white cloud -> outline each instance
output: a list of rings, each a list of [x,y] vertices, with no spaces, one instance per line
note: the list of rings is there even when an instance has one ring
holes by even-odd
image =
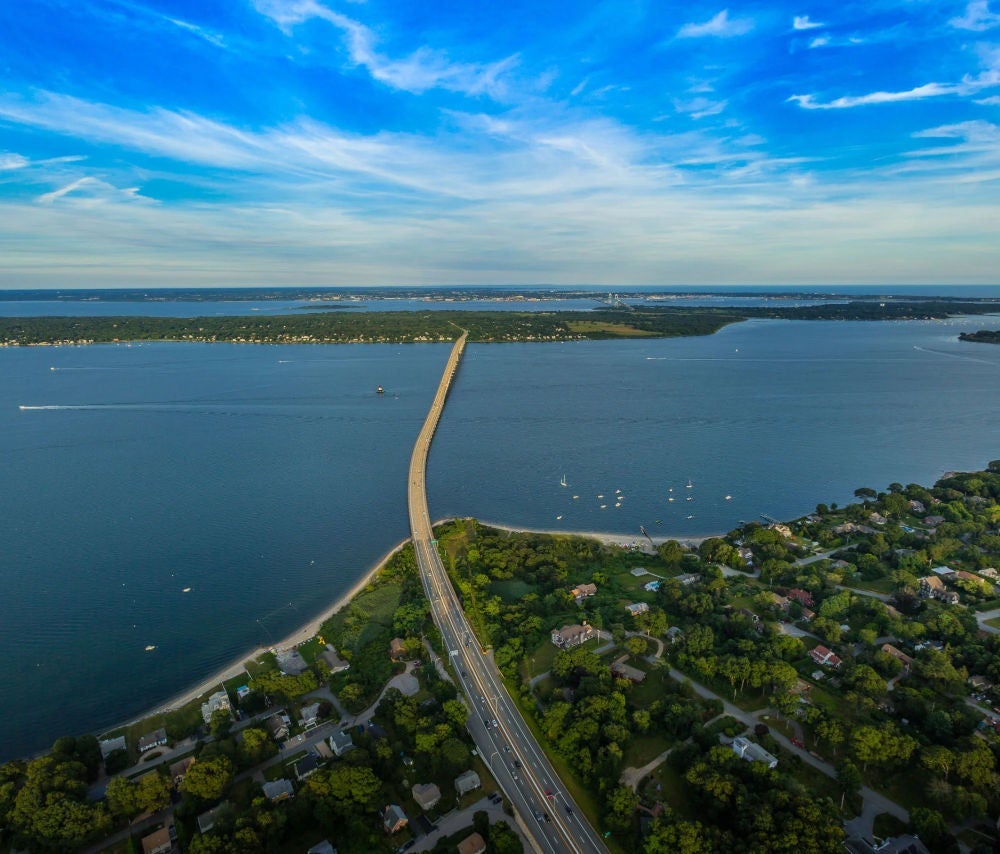
[[[809,30],[826,26],[824,23],[811,21],[808,15],[796,16],[793,19],[793,30]]]
[[[328,8],[315,0],[256,0],[255,5],[259,12],[272,20],[288,35],[296,25],[315,18],[326,21],[342,32],[352,64],[366,68],[373,78],[390,87],[417,94],[437,88],[460,92],[472,96],[485,95],[499,99],[505,96],[503,76],[518,64],[518,56],[509,56],[493,63],[464,63],[452,61],[445,52],[422,46],[405,58],[393,59],[377,52],[375,34],[363,24]]]
[[[817,48],[829,45],[830,43],[830,38],[825,36],[813,38],[810,42],[809,47],[812,48]]]
[[[14,153],[2,153],[0,156],[0,171],[11,171],[24,168],[29,165],[29,160],[21,155]]]
[[[43,204],[49,204],[66,199],[85,207],[91,207],[111,201],[150,201],[140,196],[138,188],[119,188],[93,177],[87,176],[75,180],[53,191],[39,196],[37,201]]]
[[[727,100],[714,101],[710,99],[702,97],[697,97],[685,102],[679,101],[674,102],[675,109],[679,112],[688,114],[695,119],[699,119],[721,113],[726,107],[728,103]]]
[[[993,106],[1000,106],[1000,95],[995,95],[980,99],[976,100],[975,103],[980,105]]]
[[[956,28],[980,32],[990,29],[1000,24],[1000,14],[990,12],[988,0],[972,0],[967,5],[964,15],[952,19],[948,22]]]
[[[875,104],[917,100],[945,95],[954,94],[959,91],[959,86],[934,83],[929,83],[906,91],[898,92],[879,91],[859,96],[844,96],[828,102],[820,102],[815,100],[815,96],[811,94],[791,96],[788,100],[796,102],[801,107],[808,109],[842,109]]]
[[[753,20],[748,18],[732,19],[728,18],[728,9],[724,9],[704,23],[685,23],[676,34],[680,38],[696,38],[709,36],[718,37],[730,37],[745,34],[753,28]]]
[[[217,47],[223,48],[227,47],[225,40],[220,34],[210,31],[189,22],[179,19],[164,16],[164,19],[175,26],[193,34],[213,45]]]

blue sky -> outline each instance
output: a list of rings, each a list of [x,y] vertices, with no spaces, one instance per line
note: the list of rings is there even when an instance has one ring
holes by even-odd
[[[1000,275],[1000,0],[927,0],[818,3],[524,2],[487,3],[318,0],[228,0],[224,3],[30,0],[0,5],[0,287],[558,283],[637,284],[997,283]]]

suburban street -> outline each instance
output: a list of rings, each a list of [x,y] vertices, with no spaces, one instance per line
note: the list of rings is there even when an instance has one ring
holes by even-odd
[[[434,619],[470,708],[468,727],[482,758],[515,808],[519,826],[531,840],[532,846],[538,852],[602,852],[608,849],[564,789],[561,782],[509,695],[490,657],[481,650],[442,563],[433,534],[426,494],[426,467],[429,449],[466,342],[464,331],[453,348],[426,421],[418,437],[411,460],[408,491],[411,531],[418,566]]]

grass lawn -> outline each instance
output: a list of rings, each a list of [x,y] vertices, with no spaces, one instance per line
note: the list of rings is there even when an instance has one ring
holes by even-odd
[[[688,819],[697,819],[697,814],[688,796],[688,787],[684,777],[666,762],[653,771],[644,784],[642,790],[657,798],[662,799],[682,817]]]
[[[318,636],[307,641],[299,646],[298,650],[303,659],[310,665],[316,661],[316,660],[325,649],[325,644],[321,642]]]
[[[598,321],[568,321],[567,325],[572,332],[589,334],[600,333],[621,337],[645,337],[656,336],[656,333],[638,329],[621,323],[614,323]]]
[[[672,742],[660,735],[649,734],[634,738],[625,752],[624,761],[626,766],[641,767],[645,765],[670,747]]]
[[[522,666],[522,676],[526,682],[532,677],[550,670],[558,649],[547,639],[541,642],[534,652],[526,657]]]
[[[985,600],[978,603],[974,606],[974,610],[982,612],[992,610],[996,608],[1000,608],[1000,598],[995,598],[993,599]]]
[[[861,590],[883,593],[887,594],[892,593],[895,588],[895,584],[891,578],[881,578],[872,580],[852,580],[848,586]]]
[[[996,617],[985,621],[985,624],[995,628],[1000,628],[1000,617]]]
[[[779,750],[779,770],[782,769],[803,786],[804,790],[812,796],[817,798],[828,797],[839,808],[842,793],[835,780],[792,754],[783,750]],[[861,797],[845,799],[844,808],[844,818],[852,818],[859,814],[861,806]]]

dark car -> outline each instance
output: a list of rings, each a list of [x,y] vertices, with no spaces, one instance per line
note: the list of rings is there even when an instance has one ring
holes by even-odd
[[[514,766],[519,769],[522,767],[522,763],[518,759],[514,759]]]
[[[539,811],[535,810],[534,809],[533,813],[536,820],[540,822],[544,819],[542,819],[542,815]]]
[[[551,822],[551,818],[549,814],[546,812],[542,815],[544,815],[544,820],[547,822]]]

